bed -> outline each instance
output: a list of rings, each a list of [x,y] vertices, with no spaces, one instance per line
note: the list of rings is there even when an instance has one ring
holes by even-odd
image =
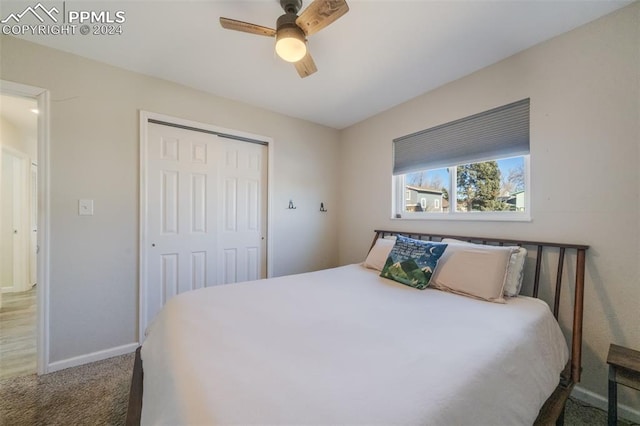
[[[380,276],[380,271],[365,262],[316,272],[196,290],[171,299],[149,327],[143,347],[137,349],[126,424],[539,424],[562,423],[565,402],[580,377],[585,254],[588,246],[501,239],[414,233],[400,233],[412,239],[435,243],[449,242],[448,250],[465,243],[499,248],[528,248],[525,286],[531,294],[489,301],[441,288],[417,289]],[[563,334],[557,321],[563,287],[572,300],[572,327]],[[398,234],[394,231],[376,230],[367,262],[378,247],[377,242]],[[573,288],[562,281],[567,274],[575,278]],[[540,294],[551,295],[549,304],[537,298]],[[552,275],[556,280],[541,279]]]

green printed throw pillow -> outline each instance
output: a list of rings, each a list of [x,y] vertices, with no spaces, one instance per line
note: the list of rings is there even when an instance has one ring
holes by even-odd
[[[417,240],[398,235],[396,243],[389,255],[380,276],[394,280],[401,283],[421,290],[427,288],[431,277],[439,259],[445,251],[447,244],[427,241]]]

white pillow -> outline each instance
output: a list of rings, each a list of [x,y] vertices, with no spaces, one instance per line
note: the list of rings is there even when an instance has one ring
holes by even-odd
[[[504,303],[503,295],[509,261],[513,251],[513,247],[502,247],[470,244],[448,243],[447,248],[439,261],[431,281],[435,288],[498,303]]]
[[[389,236],[382,238],[378,238],[375,244],[370,251],[364,263],[364,266],[370,269],[374,269],[380,271],[383,269],[390,252],[395,244],[396,240],[396,236]]]
[[[522,247],[518,247],[511,256],[508,268],[504,291],[505,296],[512,297],[518,296],[521,290],[524,276],[524,267],[527,254],[527,250]]]
[[[524,274],[524,267],[527,254],[527,250],[522,247],[517,247],[512,247],[513,252],[510,257],[504,289],[504,295],[508,297],[514,297],[520,294],[522,286]],[[485,245],[472,243],[465,241],[449,238],[444,238],[441,242],[452,244],[462,244],[473,245],[483,247],[493,247]]]

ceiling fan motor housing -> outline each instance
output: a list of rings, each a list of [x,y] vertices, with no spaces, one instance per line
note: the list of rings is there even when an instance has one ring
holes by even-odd
[[[280,16],[277,20],[276,29],[279,34],[282,30],[287,30],[285,29],[293,28],[299,31],[303,38],[305,38],[305,34],[296,23],[297,15],[291,13],[287,13]]]

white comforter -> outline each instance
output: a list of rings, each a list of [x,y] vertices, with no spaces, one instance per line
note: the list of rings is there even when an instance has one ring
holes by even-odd
[[[171,299],[149,328],[142,350],[144,381],[142,424],[199,425],[226,424],[405,424],[438,425],[531,425],[546,398],[551,394],[568,359],[567,347],[558,325],[544,302],[520,296],[501,305],[430,289],[420,291],[383,278],[358,264],[323,271],[197,290]]]

